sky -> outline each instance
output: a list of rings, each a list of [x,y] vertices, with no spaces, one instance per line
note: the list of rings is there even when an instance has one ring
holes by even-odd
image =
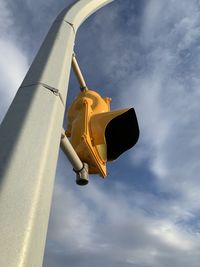
[[[101,94],[112,98],[111,109],[134,107],[137,114],[140,130],[140,137],[136,146],[122,155],[117,161],[107,164],[109,176],[104,180],[98,176],[91,175],[89,184],[83,188],[75,184],[75,175],[65,156],[60,152],[58,162],[44,258],[43,267],[98,267],[102,266],[107,267],[198,267],[200,260],[200,140],[199,134],[200,130],[199,116],[200,112],[200,0],[116,0],[89,18],[79,29],[76,39],[75,52],[89,88],[96,90]],[[54,19],[61,10],[74,1],[66,0],[55,1],[51,0],[0,0],[0,120],[2,120],[12,100]],[[67,109],[79,90],[79,85],[71,72]]]

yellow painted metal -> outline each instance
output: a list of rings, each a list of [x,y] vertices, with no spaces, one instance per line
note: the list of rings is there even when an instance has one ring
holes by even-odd
[[[99,94],[93,91],[89,90],[85,90],[79,94],[71,106],[68,111],[68,126],[66,131],[66,135],[70,138],[71,143],[78,155],[82,161],[88,163],[89,167],[89,173],[99,173],[102,177],[106,176],[106,168],[105,159],[101,158],[98,152],[93,140],[90,126],[91,118],[94,114],[101,112],[105,112],[109,111],[109,103],[108,99],[104,100]],[[106,153],[104,147],[104,153]]]
[[[89,173],[94,174],[98,173],[103,177],[107,176],[106,175],[107,149],[105,135],[105,130],[107,125],[112,119],[121,114],[128,110],[127,109],[112,111],[110,111],[110,104],[111,98],[102,98],[97,92],[90,90],[86,90],[79,93],[75,100],[69,109],[67,114],[68,120],[68,126],[66,131],[66,135],[70,138],[71,143],[81,160],[89,165]]]

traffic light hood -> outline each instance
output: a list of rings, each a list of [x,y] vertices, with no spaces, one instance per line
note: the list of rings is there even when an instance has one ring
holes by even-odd
[[[107,124],[105,131],[105,136],[107,147],[107,160],[110,161],[114,160],[127,150],[133,147],[136,143],[139,137],[139,129],[135,112],[133,108],[130,108],[130,109],[115,117]]]
[[[99,146],[97,145],[106,144],[106,152],[104,156],[102,152],[101,157],[108,161],[112,161],[116,159],[123,153],[135,145],[139,137],[139,129],[137,120],[135,112],[133,108],[128,109],[116,110],[113,111],[94,114],[91,118],[91,131],[93,138],[94,145]]]

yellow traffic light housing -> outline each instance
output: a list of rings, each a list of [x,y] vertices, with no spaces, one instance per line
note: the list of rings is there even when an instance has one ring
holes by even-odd
[[[135,112],[133,108],[120,110],[110,111],[110,98],[102,98],[97,92],[90,90],[81,91],[70,107],[67,114],[68,122],[66,133],[67,137],[70,137],[70,141],[76,152],[82,161],[88,164],[90,174],[99,174],[104,178],[106,175],[106,162],[114,160],[120,156],[124,152],[136,144],[139,136],[139,129]]]

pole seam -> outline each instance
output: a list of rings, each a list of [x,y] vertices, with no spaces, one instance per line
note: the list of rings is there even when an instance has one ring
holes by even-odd
[[[74,34],[76,34],[76,31],[74,27],[74,24],[64,19],[59,19],[59,18],[55,20],[54,23],[61,22],[63,22],[67,24],[71,27],[72,27]]]
[[[23,88],[38,85],[40,85],[49,90],[52,92],[53,92],[54,95],[59,96],[60,99],[63,105],[64,106],[65,106],[63,98],[60,92],[59,93],[59,89],[57,89],[51,86],[41,82],[36,82],[38,83],[35,83],[27,85],[22,86],[18,89]]]
[[[71,26],[74,32],[75,35],[76,32],[74,26],[72,23],[65,20],[63,20],[64,22]]]

